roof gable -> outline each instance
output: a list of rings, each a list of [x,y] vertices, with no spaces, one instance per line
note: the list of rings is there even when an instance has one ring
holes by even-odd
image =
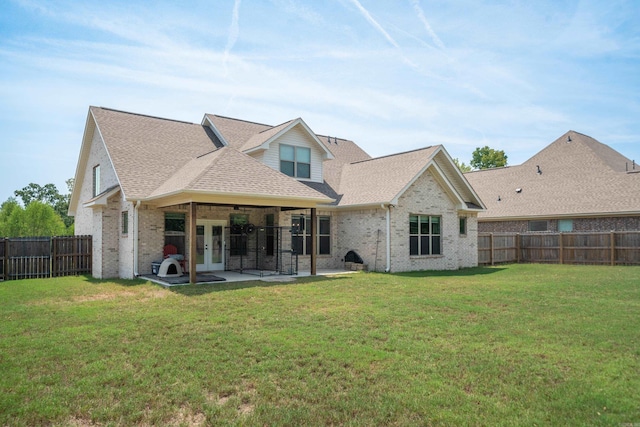
[[[445,148],[439,145],[350,164],[344,166],[342,174],[338,193],[342,195],[338,206],[352,206],[369,205],[390,203],[397,204],[398,200],[417,179],[428,170],[434,174],[443,190],[448,193],[457,204],[459,209],[469,209],[468,202],[479,207],[483,206],[481,201],[475,194],[464,178],[450,174],[447,162],[452,163],[448,155],[438,156]],[[453,184],[457,177],[459,183]]]

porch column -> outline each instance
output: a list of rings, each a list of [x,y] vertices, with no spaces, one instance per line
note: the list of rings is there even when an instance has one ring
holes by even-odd
[[[190,202],[190,213],[189,236],[189,280],[191,284],[196,284],[196,237],[197,215],[197,202]]]
[[[311,263],[311,268],[310,273],[313,277],[316,275],[317,241],[317,212],[316,208],[311,208],[311,255],[310,259]]]

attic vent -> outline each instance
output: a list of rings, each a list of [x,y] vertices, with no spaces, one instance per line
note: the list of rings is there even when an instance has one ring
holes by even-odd
[[[567,140],[566,142],[568,143],[572,141],[571,136],[569,135],[567,136]]]

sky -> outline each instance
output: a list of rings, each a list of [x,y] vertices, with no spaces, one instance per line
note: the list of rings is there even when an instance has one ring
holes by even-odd
[[[89,106],[98,106],[197,123],[208,113],[276,125],[300,116],[317,133],[352,140],[375,157],[442,143],[450,155],[468,164],[474,148],[486,146],[506,152],[510,166],[522,163],[569,130],[580,132],[607,144],[629,158],[640,162],[640,2],[611,0],[459,1],[401,0],[390,1],[350,0],[303,1],[299,0],[133,1],[1,0],[0,5],[0,203],[30,183],[56,185],[61,193],[67,193],[66,180],[74,177]]]

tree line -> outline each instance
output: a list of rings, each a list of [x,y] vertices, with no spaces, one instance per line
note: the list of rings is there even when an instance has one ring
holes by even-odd
[[[54,184],[41,185],[32,183],[21,189],[14,191],[14,197],[10,197],[0,205],[0,237],[62,236],[61,235],[74,235],[74,222],[73,217],[68,216],[69,202],[74,183],[74,179],[70,179],[66,181],[68,189],[68,194],[61,194]]]

